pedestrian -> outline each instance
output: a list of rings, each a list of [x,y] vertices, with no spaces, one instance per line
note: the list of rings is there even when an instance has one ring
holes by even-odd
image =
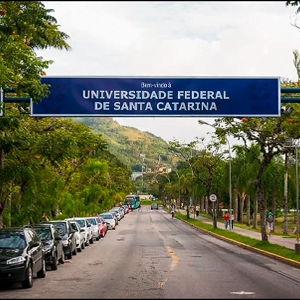
[[[274,214],[273,214],[271,209],[267,212],[266,216],[267,224],[267,228],[269,232],[269,236],[271,236],[271,234],[274,229]]]
[[[300,227],[300,221],[299,219],[297,226],[294,228],[293,233],[296,234],[296,240],[298,244],[299,241]]]
[[[174,202],[171,206],[172,220],[174,218],[175,212],[175,206]]]
[[[226,211],[223,218],[224,218],[224,223],[225,229],[227,229],[229,224],[229,213],[230,212]]]
[[[235,219],[234,214],[232,211],[230,221],[231,231],[233,228],[233,224]]]
[[[197,204],[196,207],[196,215],[199,216],[200,208],[199,204]]]

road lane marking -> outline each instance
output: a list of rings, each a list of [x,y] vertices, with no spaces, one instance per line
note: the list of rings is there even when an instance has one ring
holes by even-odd
[[[177,255],[176,254],[172,249],[170,246],[166,246],[168,252],[172,259],[172,260],[169,272],[168,273],[172,271],[177,265],[179,260]],[[168,279],[168,275],[165,279],[158,283],[159,287],[163,287],[166,283]]]
[[[235,294],[244,295],[242,294],[248,295],[255,294],[255,292],[246,292],[243,291],[239,292],[230,292],[231,294]]]

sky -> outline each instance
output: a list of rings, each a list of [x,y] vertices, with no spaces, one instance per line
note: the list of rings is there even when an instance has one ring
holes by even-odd
[[[298,19],[295,7],[285,7],[285,1],[257,1],[253,2],[243,1],[137,1],[77,1],[44,1],[46,8],[55,10],[50,14],[56,18],[61,30],[71,36],[67,41],[72,48],[71,51],[51,49],[37,51],[37,55],[55,62],[45,72],[49,76],[127,76],[166,77],[170,76],[199,77],[221,76],[252,77],[279,77],[297,81],[297,74],[293,62],[293,50],[300,50],[300,30],[292,25]],[[209,139],[214,129],[208,125],[200,125],[197,120],[201,119],[213,125],[214,118],[200,117],[122,117],[114,118],[120,125],[133,127],[143,131],[147,131],[168,141],[176,140],[182,143],[188,143],[202,137]]]

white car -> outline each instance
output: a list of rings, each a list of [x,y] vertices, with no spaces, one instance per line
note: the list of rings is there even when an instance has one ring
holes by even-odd
[[[91,228],[91,224],[87,221],[85,217],[73,217],[75,218],[71,218],[67,219],[70,221],[72,220],[77,222],[80,226],[80,227],[84,229],[84,244],[85,246],[89,246],[91,239],[92,241],[91,243],[93,243],[92,235]]]
[[[108,213],[103,213],[99,215],[103,218],[103,219],[106,224],[107,224],[108,228],[109,229],[111,229],[115,230],[116,226],[116,222],[114,217],[111,213],[107,212]]]
[[[79,223],[78,222],[74,220],[70,220],[71,225],[73,230],[77,231],[74,233],[76,238],[76,247],[78,252],[81,252],[85,247],[85,236],[84,229],[80,227]]]
[[[98,241],[101,237],[99,224],[97,221],[96,217],[91,216],[86,218],[89,223],[91,224],[92,234],[93,239],[96,239]]]

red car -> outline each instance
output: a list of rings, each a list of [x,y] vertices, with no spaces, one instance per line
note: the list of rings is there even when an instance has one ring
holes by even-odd
[[[101,237],[104,237],[106,235],[108,228],[107,229],[107,224],[106,224],[101,216],[97,216],[99,217],[97,218],[99,221],[100,227],[100,231]]]

